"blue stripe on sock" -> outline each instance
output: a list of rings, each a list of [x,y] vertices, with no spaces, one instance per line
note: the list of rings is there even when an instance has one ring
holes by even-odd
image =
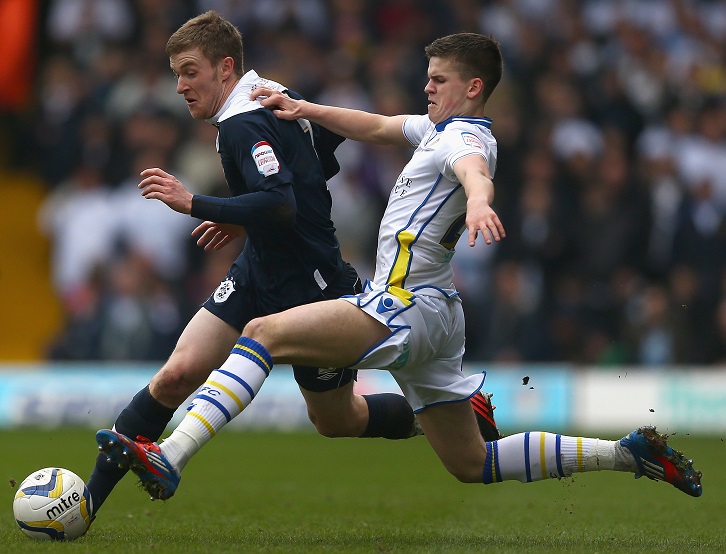
[[[558,473],[560,477],[565,477],[562,465],[561,448],[561,435],[557,433],[556,438],[556,453],[557,467]]]
[[[493,443],[487,442],[485,444],[487,452],[487,456],[486,458],[482,475],[482,482],[485,484],[490,484],[493,482],[492,477],[492,473],[491,468],[493,459],[492,444]]]
[[[251,401],[255,396],[254,392],[250,385],[238,376],[230,372],[219,369],[216,371],[226,376],[231,378],[237,382],[246,389],[250,397]]]
[[[241,335],[231,353],[241,355],[253,361],[268,375],[274,364],[271,356],[264,346],[252,339],[242,336]]]
[[[499,461],[498,450],[498,441],[494,441],[492,444],[492,448],[494,463],[495,474],[497,483],[502,481]]]
[[[209,396],[205,395],[198,395],[194,398],[198,398],[207,401],[213,405],[222,412],[228,422],[230,422],[232,418],[230,414],[224,406],[216,400]]]
[[[526,478],[526,482],[532,482],[531,474],[530,459],[529,445],[530,433],[526,431],[524,439],[524,452],[525,462]]]

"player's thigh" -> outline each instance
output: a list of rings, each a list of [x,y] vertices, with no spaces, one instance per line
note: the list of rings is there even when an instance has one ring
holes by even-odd
[[[182,401],[206,380],[208,375],[225,361],[239,336],[239,331],[202,307],[192,318],[182,333],[172,354],[162,368],[153,378],[150,386],[152,394],[158,399],[183,396]]]
[[[324,368],[347,367],[355,363],[365,352],[384,339],[391,332],[388,328],[355,306],[343,300],[329,300],[298,307],[251,321],[245,329],[243,334],[263,344],[271,354],[276,363],[291,363]]]
[[[479,432],[475,417],[469,400],[459,402],[447,403],[429,407],[417,413],[417,417],[427,439],[447,470],[462,482],[481,482],[486,455],[486,446]]]

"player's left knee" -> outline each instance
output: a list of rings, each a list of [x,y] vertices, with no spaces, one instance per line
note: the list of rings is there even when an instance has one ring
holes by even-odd
[[[254,340],[258,342],[262,341],[265,333],[265,329],[266,325],[264,316],[250,320],[244,328],[242,333],[244,336]]]
[[[309,419],[313,424],[320,435],[329,438],[353,437],[357,436],[351,426],[347,425],[344,420],[335,419],[320,417],[311,412],[308,412]]]
[[[482,483],[482,471],[480,467],[470,464],[460,463],[462,464],[446,464],[445,467],[459,482],[466,483]]]

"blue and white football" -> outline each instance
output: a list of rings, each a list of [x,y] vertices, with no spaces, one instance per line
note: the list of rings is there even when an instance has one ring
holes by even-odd
[[[73,540],[83,535],[90,525],[92,511],[90,494],[83,480],[74,473],[66,469],[50,467],[38,470],[27,477],[20,485],[13,501],[13,510],[16,521],[21,530],[29,537],[42,540]]]

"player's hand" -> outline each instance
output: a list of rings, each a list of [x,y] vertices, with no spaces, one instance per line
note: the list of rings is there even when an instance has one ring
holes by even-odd
[[[158,168],[150,168],[142,171],[140,175],[143,179],[138,186],[143,197],[149,199],[158,199],[176,211],[185,214],[191,214],[192,202],[193,195],[187,191],[182,183],[172,175]]]
[[[482,198],[470,198],[467,205],[466,225],[468,229],[468,238],[469,246],[474,246],[477,235],[480,231],[486,244],[490,245],[493,241],[497,242],[506,237],[506,233],[502,224],[498,216],[488,203]]]
[[[214,250],[219,250],[237,238],[246,235],[245,230],[242,226],[230,224],[223,224],[210,221],[204,221],[191,232],[191,236],[198,236],[197,245],[203,247],[205,251]]]
[[[302,101],[293,99],[286,95],[276,90],[265,87],[258,87],[251,92],[250,99],[253,100],[257,99],[263,107],[272,110],[278,119],[293,120],[301,118],[300,108]]]

